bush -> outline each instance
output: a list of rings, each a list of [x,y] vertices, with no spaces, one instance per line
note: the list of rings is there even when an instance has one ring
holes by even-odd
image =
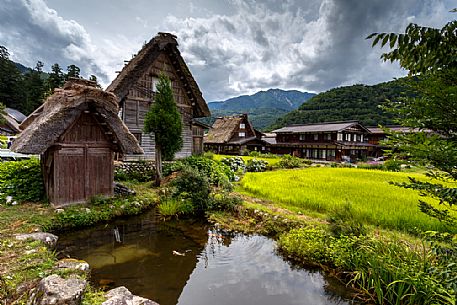
[[[236,206],[241,204],[243,200],[239,197],[226,192],[221,192],[223,193],[219,193],[213,194],[210,208],[211,210],[224,211],[234,211]]]
[[[401,162],[394,160],[390,159],[390,160],[385,161],[383,165],[384,169],[388,171],[399,172],[401,169]]]
[[[280,161],[278,163],[278,167],[283,168],[289,169],[294,168],[299,168],[304,167],[311,164],[311,161],[293,156],[287,154],[282,156]]]
[[[264,160],[259,160],[254,158],[248,161],[246,167],[246,171],[251,172],[262,172],[266,171],[268,164],[268,162]]]
[[[214,159],[214,153],[210,151],[208,151],[204,153],[203,156],[205,158],[212,160]]]
[[[8,201],[12,202],[16,201],[19,202],[26,202],[24,201],[36,202],[44,200],[45,196],[45,192],[40,162],[37,158],[33,158],[28,160],[16,161],[0,162],[0,198],[3,202],[6,198],[11,195],[12,199]]]
[[[240,157],[226,157],[221,160],[221,162],[229,167],[232,172],[236,173],[245,171],[245,165],[244,160]]]
[[[199,156],[192,156],[182,160],[183,167],[188,166],[198,170],[203,174],[207,176],[210,183],[217,186],[228,186],[230,181],[234,181],[235,177],[234,173],[230,169],[229,167],[222,163],[214,160],[209,159]]]
[[[189,200],[193,208],[193,212],[197,214],[201,214],[208,210],[210,206],[210,184],[206,175],[197,169],[189,166],[185,166],[182,170],[176,179],[172,181],[171,185],[175,188],[173,195],[174,198],[184,200]]]

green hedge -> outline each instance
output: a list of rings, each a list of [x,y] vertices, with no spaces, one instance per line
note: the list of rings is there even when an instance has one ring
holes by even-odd
[[[40,161],[36,158],[26,160],[18,161],[9,161],[0,163],[0,199],[4,202],[9,195],[13,198],[8,203],[17,202],[37,202],[45,199],[45,192],[42,174],[41,171]]]

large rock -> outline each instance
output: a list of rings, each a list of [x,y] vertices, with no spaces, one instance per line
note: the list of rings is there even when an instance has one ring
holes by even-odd
[[[64,279],[57,275],[53,274],[41,280],[36,290],[32,295],[29,304],[34,305],[78,305],[81,303],[83,295],[87,285],[86,281],[76,277],[71,277],[67,279]]]
[[[159,304],[148,299],[144,298],[134,295],[124,286],[120,286],[107,292],[104,296],[108,299],[101,305],[159,305]]]
[[[56,245],[58,240],[58,236],[55,235],[50,233],[40,232],[34,232],[36,233],[20,234],[19,234],[14,237],[18,240],[25,240],[29,239],[42,241],[45,244],[50,248],[54,248]]]

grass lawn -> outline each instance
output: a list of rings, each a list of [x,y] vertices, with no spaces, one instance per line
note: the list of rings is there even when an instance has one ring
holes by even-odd
[[[420,212],[417,204],[420,198],[430,203],[431,199],[420,197],[417,191],[400,188],[390,184],[389,181],[401,182],[406,181],[408,176],[416,177],[422,179],[427,179],[424,175],[416,173],[401,173],[372,170],[341,168],[318,167],[296,170],[283,170],[260,173],[247,173],[239,184],[239,191],[260,198],[270,200],[284,208],[297,212],[324,216],[337,207],[349,202],[357,219],[364,223],[404,231],[413,232],[417,229],[424,230],[435,230],[439,231],[457,233],[457,228],[451,228],[439,222]]]
[[[247,163],[247,161],[254,159],[267,161],[269,165],[272,166],[276,165],[281,159],[280,157],[272,158],[257,157],[247,156],[240,156],[228,155],[224,155],[214,154],[213,160],[219,161],[223,159],[223,158],[238,157],[242,158],[245,163]]]

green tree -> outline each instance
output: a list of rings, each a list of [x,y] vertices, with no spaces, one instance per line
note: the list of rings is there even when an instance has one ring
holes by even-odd
[[[93,82],[95,82],[96,86],[99,88],[101,88],[101,86],[98,82],[98,80],[96,76],[94,75],[90,75],[89,80]]]
[[[48,78],[46,82],[48,93],[48,94],[52,94],[55,88],[60,88],[58,87],[64,86],[63,85],[65,81],[65,76],[61,68],[58,63],[56,63],[51,66],[51,71]]]
[[[73,77],[74,78],[80,78],[80,68],[77,66],[73,64],[71,66],[70,64],[67,68],[66,80]]]
[[[43,73],[42,70],[43,66],[42,62],[38,61],[35,68],[26,73],[23,78],[24,80],[24,84],[25,100],[19,109],[25,114],[29,114],[41,105],[45,96],[46,88],[45,83],[42,77]]]
[[[22,76],[19,70],[13,62],[9,58],[9,53],[6,47],[0,45],[0,102],[9,107],[21,110],[21,105],[25,98],[22,88],[23,88],[23,83]]]
[[[154,101],[145,117],[144,130],[147,133],[154,133],[155,139],[156,180],[156,185],[160,185],[162,177],[162,155],[165,160],[172,160],[175,153],[179,151],[182,147],[183,142],[181,133],[182,131],[182,124],[180,112],[178,110],[174,100],[170,81],[168,77],[161,73],[157,87],[157,91],[154,98]]]
[[[412,90],[416,92],[415,97],[406,97],[397,102],[389,102],[385,108],[399,117],[398,122],[405,126],[410,127],[419,131],[405,134],[392,133],[388,142],[393,148],[394,156],[405,157],[431,167],[428,176],[440,179],[438,183],[422,182],[410,177],[410,182],[399,185],[418,190],[425,196],[430,196],[439,200],[443,207],[439,209],[421,200],[419,204],[420,210],[451,225],[455,225],[456,219],[449,210],[455,209],[457,201],[457,188],[441,182],[457,182],[457,176],[457,39],[457,21],[453,20],[439,29],[410,24],[402,34],[392,33],[374,33],[366,38],[373,39],[373,47],[377,44],[388,45],[391,51],[382,55],[382,60],[398,61],[401,66],[409,71],[410,78],[414,80],[410,85]]]

